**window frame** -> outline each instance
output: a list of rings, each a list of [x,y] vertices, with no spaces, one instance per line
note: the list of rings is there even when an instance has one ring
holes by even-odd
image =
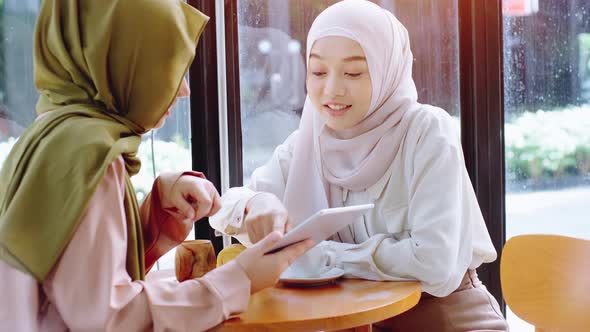
[[[466,165],[487,227],[498,257],[495,261],[478,268],[478,273],[482,281],[498,301],[505,314],[505,305],[502,295],[500,281],[500,259],[505,240],[505,188],[504,123],[503,43],[502,7],[501,0],[488,1],[466,0],[459,0],[459,35],[461,122],[462,142]]]
[[[189,69],[189,83],[191,91],[190,101],[191,117],[191,125],[192,163],[193,169],[203,172],[219,191],[221,187],[219,120],[218,111],[219,105],[218,96],[217,59],[216,33],[215,28],[216,21],[215,14],[215,2],[205,0],[188,0],[187,3],[199,10],[210,18],[201,36],[197,46],[195,58]],[[215,236],[215,232],[210,226],[208,218],[195,222],[195,239],[210,239],[217,253],[223,248],[222,238]]]

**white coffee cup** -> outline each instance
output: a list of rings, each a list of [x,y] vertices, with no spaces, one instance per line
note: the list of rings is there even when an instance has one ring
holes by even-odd
[[[328,247],[322,243],[320,243],[306,253],[295,260],[287,270],[285,270],[281,276],[283,278],[319,278],[333,268],[335,263],[334,254]]]

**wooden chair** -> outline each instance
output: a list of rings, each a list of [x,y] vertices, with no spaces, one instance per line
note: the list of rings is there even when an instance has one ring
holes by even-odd
[[[590,241],[581,239],[554,235],[524,235],[514,237],[508,240],[503,250],[500,267],[502,289],[504,297],[511,310],[519,317],[535,326],[537,331],[557,331],[561,332],[590,331]]]

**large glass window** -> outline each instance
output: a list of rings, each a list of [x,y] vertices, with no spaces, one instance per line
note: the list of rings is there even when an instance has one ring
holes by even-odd
[[[18,138],[22,133],[36,118],[35,107],[38,96],[33,83],[33,61],[32,57],[33,37],[36,17],[39,11],[39,0],[0,0],[0,167]],[[132,178],[140,202],[151,189],[154,179],[160,172],[188,170],[192,168],[190,146],[190,102],[188,98],[182,98],[175,107],[163,128],[148,134],[144,136],[139,152],[142,163],[142,168],[139,174]],[[158,264],[159,268],[174,268],[174,249],[161,259]],[[194,238],[194,233],[190,233],[189,238]]]
[[[35,120],[35,105],[38,95],[33,84],[32,47],[32,40],[36,17],[39,10],[39,1],[5,0],[0,0],[0,166],[1,166],[15,142],[25,128]]]
[[[274,149],[292,132],[297,129],[305,97],[305,45],[307,33],[314,19],[321,11],[337,1],[331,0],[237,0],[240,85],[240,101],[242,129],[244,183],[248,182],[251,172],[269,159]],[[420,101],[442,107],[457,118],[460,112],[458,51],[458,15],[457,0],[431,0],[425,1],[403,0],[380,0],[375,2],[393,12],[408,29],[415,59],[414,76],[418,89]]]
[[[542,0],[515,1],[504,1],[503,33],[504,41],[506,199],[506,238],[525,233],[551,233],[586,238],[590,238],[590,126],[590,2],[571,0],[564,1]],[[509,314],[513,331],[533,331],[533,328]]]

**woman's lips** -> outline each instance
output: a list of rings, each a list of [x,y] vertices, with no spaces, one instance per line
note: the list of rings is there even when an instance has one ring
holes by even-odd
[[[337,117],[344,115],[348,110],[350,110],[352,105],[349,105],[337,103],[329,103],[323,105],[323,109],[329,114],[332,116]]]

